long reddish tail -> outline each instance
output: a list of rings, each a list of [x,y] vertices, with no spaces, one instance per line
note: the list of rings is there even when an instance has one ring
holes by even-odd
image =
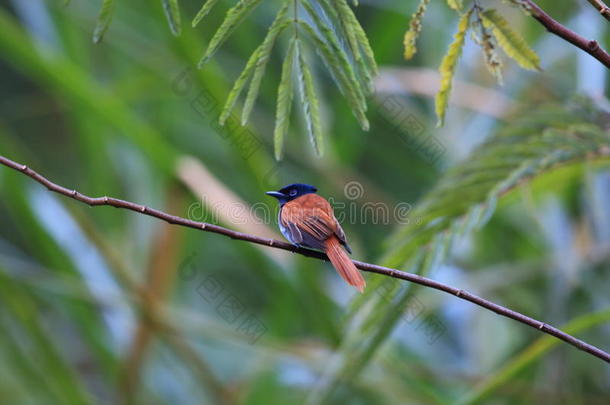
[[[338,239],[333,236],[325,241],[326,253],[332,264],[343,279],[349,284],[357,288],[362,293],[366,284],[364,279],[341,245]]]

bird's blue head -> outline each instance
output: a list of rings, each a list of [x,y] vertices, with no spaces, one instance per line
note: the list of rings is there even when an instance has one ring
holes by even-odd
[[[274,197],[279,200],[280,206],[294,199],[306,194],[315,193],[318,189],[308,184],[294,183],[296,184],[291,184],[284,187],[278,191],[272,191],[266,192],[266,194]]]

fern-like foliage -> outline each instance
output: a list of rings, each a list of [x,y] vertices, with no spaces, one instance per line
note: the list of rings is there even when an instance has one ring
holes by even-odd
[[[260,4],[262,0],[239,0],[237,4],[228,10],[224,19],[221,25],[215,33],[209,43],[206,50],[200,60],[198,66],[201,67],[210,60],[221,46],[229,37],[238,25]]]
[[[245,67],[236,80],[228,96],[223,109],[220,115],[219,122],[223,125],[229,117],[236,104],[238,99],[248,80],[251,76],[255,68],[260,55],[262,51],[262,45],[260,45],[251,55],[247,62]]]
[[[438,118],[438,126],[443,124],[453,78],[458,61],[461,55],[465,40],[467,31],[469,27],[471,10],[460,18],[457,31],[447,53],[443,59],[439,69],[441,76],[441,82],[440,89],[435,98],[435,107]]]
[[[442,61],[439,70],[441,77],[441,85],[435,99],[435,107],[439,126],[443,125],[456,67],[466,38],[466,32],[471,29],[473,40],[481,46],[487,68],[500,84],[502,83],[502,63],[496,51],[498,45],[503,49],[505,53],[523,68],[533,70],[540,70],[540,61],[537,55],[517,32],[513,30],[505,19],[494,9],[485,10],[476,2],[465,12],[461,12],[463,5],[462,1],[454,0],[447,0],[448,5],[460,14],[458,29],[454,39]],[[415,42],[421,30],[421,21],[428,1],[421,0],[417,10],[413,15],[408,29],[404,38],[404,59],[410,59],[416,52]],[[525,13],[529,13],[529,7],[527,3],[519,0],[510,0],[511,3],[521,8]],[[473,15],[475,21],[470,21]]]
[[[113,16],[115,0],[103,0],[93,33],[93,43],[100,43],[104,35],[108,29]],[[181,19],[178,0],[161,0],[163,10],[168,22],[169,27],[173,35],[179,36],[181,32]],[[66,0],[64,3],[65,7],[69,5],[70,1]]]
[[[378,71],[373,51],[366,35],[347,0],[284,0],[262,43],[253,52],[231,89],[219,118],[219,123],[224,124],[236,106],[247,85],[247,90],[241,116],[242,126],[247,124],[255,105],[266,69],[276,43],[284,31],[291,25],[295,51],[292,57],[297,57],[296,63],[290,62],[299,69],[298,80],[307,132],[317,154],[321,154],[323,137],[318,97],[314,84],[314,75],[309,63],[304,60],[305,38],[315,49],[346,100],[363,130],[369,130],[369,123],[366,116],[368,95],[374,90],[373,79]],[[234,31],[263,0],[237,0],[236,4],[228,10],[221,24],[210,40],[198,64],[199,69],[210,60]],[[284,136],[288,131],[290,124],[290,109],[285,103],[292,101],[292,83],[289,88],[284,79],[293,75],[282,76],[278,92],[277,121],[274,134],[275,156],[279,159],[283,146]],[[93,36],[94,43],[101,41],[111,22],[115,0],[103,0]],[[182,27],[178,0],[160,0],[171,31],[175,36],[180,35]],[[218,5],[218,0],[205,0],[192,21],[191,26],[195,27]],[[351,4],[355,6],[359,3],[354,0]],[[299,38],[299,31],[306,35]],[[288,11],[292,7],[292,17]]]
[[[203,18],[208,15],[208,14],[212,9],[218,2],[218,0],[206,0],[196,15],[192,22],[192,27],[196,27]]]
[[[404,58],[407,60],[411,59],[415,54],[417,50],[416,45],[416,40],[418,36],[421,31],[422,25],[422,20],[427,6],[430,0],[421,0],[416,12],[412,15],[410,23],[409,28],[405,34],[403,42],[404,46]]]
[[[494,212],[498,201],[511,190],[562,164],[577,163],[598,157],[610,158],[610,137],[608,116],[592,110],[586,105],[576,105],[568,109],[556,106],[543,107],[490,138],[473,152],[469,158],[445,174],[433,190],[429,192],[411,213],[412,220],[388,239],[388,253],[381,261],[382,265],[406,270],[418,274],[426,274],[445,259],[456,239],[485,224]],[[328,362],[329,366],[308,398],[309,405],[326,403],[337,387],[345,381],[352,381],[387,339],[404,314],[402,310],[408,307],[417,286],[382,277],[368,279],[369,286],[364,294],[354,301],[349,323],[346,328],[349,332],[341,343],[340,348]]]
[[[490,73],[497,79],[498,83],[502,84],[502,63],[496,51],[496,41],[484,24],[483,25],[482,11],[481,7],[475,5],[474,9],[476,17],[474,27],[479,33],[473,32],[473,40],[482,48],[486,66]]]
[[[279,84],[274,137],[276,158],[281,158],[285,136],[289,128],[293,84],[286,81],[292,80],[292,69],[296,68],[302,108],[306,129],[316,153],[321,155],[323,135],[318,98],[310,61],[305,60],[305,40],[309,40],[334,79],[339,89],[345,97],[360,125],[366,131],[370,126],[365,114],[367,109],[366,97],[373,89],[373,77],[377,72],[377,66],[367,37],[346,0],[284,0],[262,44],[253,52],[230,92],[220,116],[221,125],[230,116],[248,82],[250,83],[242,111],[241,125],[246,125],[253,110],[263,77],[274,46],[284,31],[289,31],[292,36],[288,55],[284,60],[282,76]],[[239,0],[237,4],[227,12],[225,19],[212,38],[199,63],[200,67],[208,61],[244,18],[259,4],[261,0]],[[209,13],[217,1],[207,0],[193,21],[194,27]]]
[[[491,29],[499,44],[507,54],[521,66],[526,69],[535,70],[540,70],[540,60],[536,53],[530,48],[526,42],[517,32],[513,30],[508,23],[496,10],[485,10],[482,14],[482,19],[483,23],[487,28]]]
[[[483,225],[495,210],[497,200],[514,187],[562,163],[577,160],[584,160],[599,155],[610,155],[610,135],[600,115],[588,112],[587,108],[579,106],[569,109],[554,107],[544,107],[513,124],[506,130],[491,138],[476,150],[469,159],[448,172],[438,184],[414,210],[413,215],[420,221],[420,225],[410,225],[402,229],[391,239],[392,251],[386,258],[385,262],[395,266],[403,266],[423,252],[427,255],[437,250],[445,251],[441,246],[446,239],[451,240],[471,229]]]
[[[301,99],[301,103],[306,124],[308,134],[315,151],[320,156],[322,152],[322,130],[320,120],[320,115],[318,99],[316,93],[313,82],[313,78],[308,66],[303,55],[302,51],[299,47],[299,42],[297,42],[298,65],[298,74],[297,74]]]
[[[461,0],[447,0],[447,3],[449,7],[457,11],[459,11],[462,9],[463,5],[463,1]]]
[[[281,160],[282,156],[284,139],[289,127],[290,119],[290,114],[293,96],[293,84],[292,75],[294,60],[295,50],[297,46],[298,38],[293,37],[290,42],[287,54],[283,63],[280,83],[278,87],[278,96],[275,127],[274,134],[274,144],[275,156],[277,160]]]
[[[369,124],[365,114],[366,110],[366,102],[363,95],[361,86],[354,80],[353,69],[348,72],[342,68],[342,63],[345,59],[344,55],[336,53],[329,43],[325,41],[324,37],[308,22],[301,20],[299,22],[314,44],[317,52],[335,80],[340,90],[346,98],[355,116],[363,129],[368,130]]]
[[[98,43],[101,41],[109,26],[113,15],[114,5],[114,0],[104,0],[97,19],[96,25],[94,29],[93,36],[93,42]]]
[[[181,31],[181,21],[180,12],[178,4],[178,0],[162,0],[163,8],[170,27],[171,32],[176,36],[180,35]]]
[[[286,18],[289,3],[287,1],[278,13],[267,34],[258,52],[256,65],[245,102],[242,114],[242,126],[247,123],[255,101],[258,95],[262,79],[273,47],[277,38],[281,33],[290,23]]]

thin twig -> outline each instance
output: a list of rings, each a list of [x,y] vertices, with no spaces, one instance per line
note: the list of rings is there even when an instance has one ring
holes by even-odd
[[[588,0],[588,2],[596,8],[603,17],[610,21],[610,9],[603,1],[599,0]]]
[[[596,40],[589,40],[571,30],[552,18],[535,3],[531,0],[523,0],[533,17],[539,22],[550,32],[562,38],[588,53],[601,62],[605,67],[610,68],[610,56],[599,44]]]
[[[299,248],[289,243],[234,231],[217,225],[194,221],[173,215],[131,202],[109,197],[92,198],[76,191],[57,185],[31,169],[4,157],[0,155],[0,164],[7,166],[28,176],[52,191],[92,206],[106,205],[129,210],[157,218],[174,224],[224,235],[236,240],[240,240],[297,253],[309,257],[327,261],[328,257],[324,253],[303,248]],[[557,338],[610,364],[610,354],[598,348],[572,336],[552,326],[487,300],[463,290],[450,286],[428,278],[402,271],[359,261],[354,261],[355,266],[361,270],[408,281],[451,294],[461,299],[466,300],[501,315],[532,327]]]

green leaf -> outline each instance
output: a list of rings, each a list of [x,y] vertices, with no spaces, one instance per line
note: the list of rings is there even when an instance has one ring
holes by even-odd
[[[527,15],[531,15],[532,9],[531,4],[529,3],[525,0],[508,0],[508,2],[515,6],[519,8]]]
[[[467,30],[468,30],[471,12],[470,11],[461,17],[458,26],[458,31],[454,36],[454,40],[450,46],[448,52],[444,57],[439,68],[441,76],[441,82],[440,89],[435,98],[435,107],[438,120],[438,126],[443,126],[445,114],[452,85],[452,80],[456,69],[457,63],[461,55],[465,40]]]
[[[303,25],[315,44],[317,51],[336,82],[363,130],[368,130],[369,124],[366,114],[367,106],[366,95],[374,90],[373,75],[377,73],[377,68],[368,39],[346,0],[339,0],[335,3],[328,0],[321,0],[314,3],[310,0],[303,0],[299,3],[305,8],[310,19],[306,22],[295,19],[291,20]],[[234,86],[225,104],[220,121],[224,123],[233,109],[247,81],[251,78],[241,117],[242,126],[248,122],[256,101],[274,43],[280,32],[288,26],[288,22],[285,18],[286,11],[294,2],[287,0],[273,25],[268,32],[254,66],[250,62]],[[247,15],[262,0],[239,0],[236,6],[229,10],[221,25],[213,36],[198,64],[200,68],[211,58],[232,32]],[[193,21],[194,26],[207,15],[218,0],[208,0],[202,7]]]
[[[359,43],[363,50],[365,58],[367,59],[368,66],[370,66],[374,75],[378,74],[378,67],[375,58],[374,53],[370,44],[367,36],[364,30],[353,13],[349,13],[350,18],[353,20],[352,23],[356,31],[357,38]]]
[[[403,42],[404,46],[404,58],[407,60],[411,59],[415,54],[417,50],[416,45],[416,40],[421,30],[422,26],[422,19],[424,15],[427,5],[430,0],[421,0],[419,5],[416,11],[412,16],[410,21],[409,28],[405,34]]]
[[[194,29],[199,23],[212,9],[218,2],[218,0],[207,0],[201,7],[193,19],[193,21],[191,25]]]
[[[322,20],[320,16],[314,9],[310,1],[308,0],[303,0],[301,3],[312,19],[323,40],[330,45],[331,50],[336,57],[336,59],[340,67],[343,71],[347,79],[352,85],[353,92],[357,101],[360,105],[361,110],[366,112],[366,101],[364,93],[359,81],[356,76],[353,66],[339,40],[334,30],[332,30],[327,22]]]
[[[180,12],[178,4],[178,0],[162,0],[163,8],[171,30],[172,34],[176,36],[180,35],[181,29],[181,21]]]
[[[358,42],[354,20],[350,15],[354,15],[346,0],[337,0],[333,2],[330,0],[323,0],[322,3],[327,11],[328,9],[338,19],[342,32],[346,39],[353,56],[356,61],[362,60],[362,54],[360,50],[360,46]]]
[[[345,27],[346,33],[360,72],[364,77],[368,93],[374,92],[373,76],[377,73],[377,66],[368,40],[359,22],[356,18],[353,12],[345,0],[338,0],[336,4],[342,23]]]
[[[385,257],[391,267],[402,266],[417,250],[425,247],[433,235],[447,230],[457,223],[462,223],[461,233],[469,231],[484,224],[492,214],[499,199],[512,188],[560,163],[600,154],[610,143],[610,135],[579,110],[567,110],[554,107],[545,107],[518,122],[512,122],[510,127],[491,138],[474,151],[470,158],[448,172],[417,206],[412,215],[422,220],[421,225],[404,227],[389,242],[394,250]]]
[[[489,10],[485,10],[481,15],[483,23],[485,27],[491,29],[499,44],[507,55],[516,61],[522,68],[533,70],[541,70],[539,57],[529,46],[520,34],[512,30],[507,21],[499,14],[494,9]]]
[[[101,41],[109,26],[113,15],[114,7],[114,0],[103,0],[102,6],[100,10],[94,30],[93,35],[93,42],[98,43]]]
[[[346,98],[355,116],[364,130],[368,130],[369,124],[364,111],[353,82],[348,79],[345,73],[341,68],[341,64],[336,55],[331,49],[329,45],[321,38],[313,27],[303,20],[299,20],[300,25],[303,27],[315,44],[316,50],[333,76],[339,88]]]
[[[297,73],[302,106],[308,134],[317,155],[321,156],[323,147],[322,130],[320,122],[320,116],[319,105],[315,90],[311,73],[302,52],[297,43],[298,66]]]
[[[275,159],[281,160],[283,152],[283,147],[284,139],[289,127],[293,93],[293,85],[292,76],[295,54],[295,49],[297,46],[298,39],[294,36],[290,42],[287,54],[283,62],[280,83],[278,87],[278,97],[276,113],[276,117],[274,135],[274,139]]]
[[[462,9],[463,5],[463,4],[462,0],[447,0],[447,3],[449,7],[457,11],[459,11]]]
[[[338,27],[337,30],[339,34],[343,35],[347,43],[350,58],[354,60],[357,68],[357,75],[359,80],[368,93],[374,92],[374,84],[372,79],[376,66],[369,65],[368,60],[364,54],[363,47],[360,42],[358,33],[361,28],[358,21],[346,0],[338,0],[334,1],[328,0],[322,0],[320,3],[326,13],[336,21]],[[366,41],[368,47],[368,39]]]
[[[254,8],[259,5],[262,0],[240,0],[234,7],[228,10],[224,20],[212,38],[204,54],[198,63],[198,67],[201,68],[206,63],[207,63],[225,41],[226,41],[233,31]]]
[[[270,27],[261,47],[252,79],[243,109],[241,121],[242,125],[246,125],[259,92],[261,82],[274,45],[277,38],[281,33],[291,22],[285,20],[290,1],[286,1],[278,13],[274,21]]]
[[[192,22],[192,26],[193,28],[197,26],[200,21],[205,17],[218,2],[218,0],[206,0],[199,11],[198,12]]]
[[[477,18],[477,23],[476,25],[479,31],[480,37],[478,37],[473,34],[474,41],[481,47],[483,51],[486,66],[489,72],[495,77],[499,84],[503,83],[502,74],[502,63],[496,51],[496,46],[492,36],[482,22],[481,9],[480,7],[475,7],[475,10]]]
[[[236,80],[227,98],[219,119],[220,124],[223,125],[229,117],[247,81],[250,77],[256,66],[256,62],[258,61],[262,48],[262,43],[251,55],[247,62],[245,67]]]

